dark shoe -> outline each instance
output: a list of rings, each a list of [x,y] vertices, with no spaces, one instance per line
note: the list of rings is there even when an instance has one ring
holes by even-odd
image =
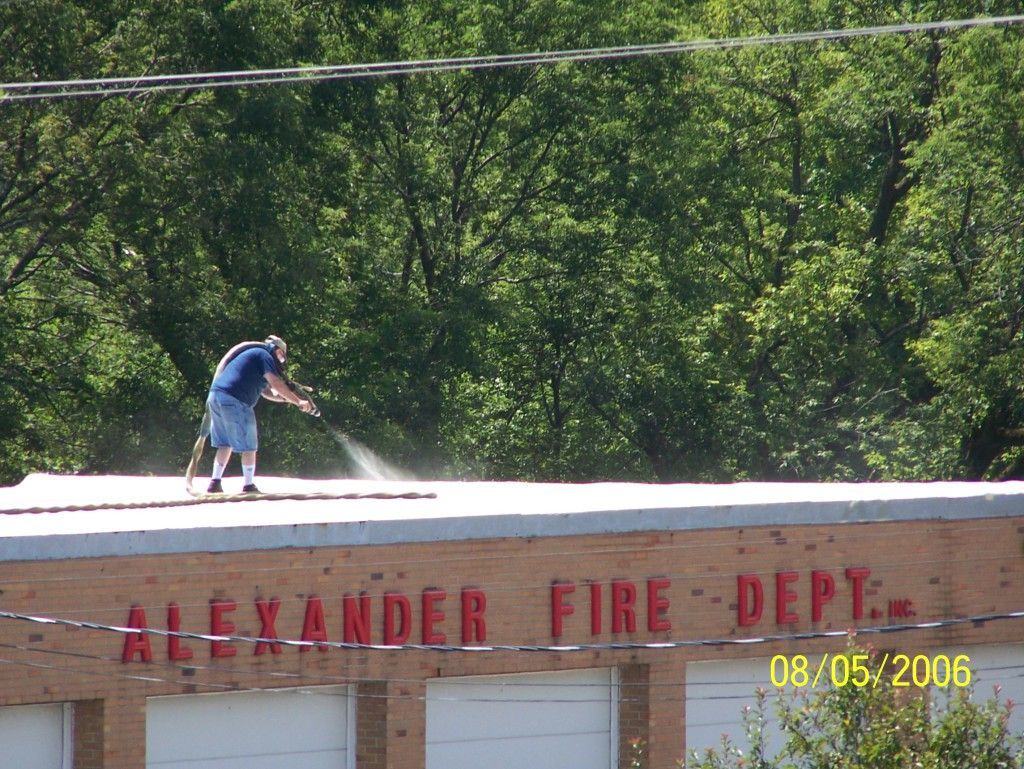
[[[207,489],[207,493],[211,494],[218,493],[223,493],[222,484],[221,479],[212,479],[209,484]]]
[[[242,493],[260,493],[259,489],[253,484],[247,484],[242,487]]]

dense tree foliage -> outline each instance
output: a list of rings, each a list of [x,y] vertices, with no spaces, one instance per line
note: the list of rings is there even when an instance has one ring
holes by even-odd
[[[1024,475],[1023,219],[1024,29],[1007,26],[543,65],[39,100],[0,98],[0,346],[8,373],[0,383],[0,481],[15,482],[29,471],[178,473],[187,462],[212,368],[232,343],[276,332],[290,341],[294,377],[317,386],[324,418],[398,464],[426,475],[565,480],[616,478],[650,480],[1008,478]],[[996,2],[856,3],[833,0],[638,0],[381,1],[217,0],[120,2],[31,0],[0,4],[0,83],[418,60],[859,27],[1013,12]],[[336,476],[350,469],[328,430],[292,409],[261,407],[261,471]]]

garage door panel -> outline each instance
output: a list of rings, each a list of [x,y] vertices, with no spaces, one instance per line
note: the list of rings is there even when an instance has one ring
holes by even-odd
[[[574,767],[604,769],[615,765],[618,702],[614,671],[610,669],[477,677],[431,681],[427,689],[427,769],[454,769],[485,766],[491,769]]]
[[[477,703],[476,713],[467,713],[456,721],[447,722],[435,732],[431,732],[433,741],[441,742],[455,740],[464,740],[526,737],[547,732],[551,727],[550,716],[546,717],[543,713],[523,713],[523,706],[531,703],[521,703],[516,707],[500,706],[490,703]],[[559,730],[564,733],[587,732],[586,725],[598,720],[607,722],[607,705],[602,709],[593,712],[589,718],[569,707],[564,707],[558,716]],[[481,708],[486,712],[486,718],[480,718]],[[539,707],[542,712],[547,708]]]
[[[266,741],[271,735],[278,752],[299,752],[324,739],[330,740],[332,747],[343,749],[345,745],[344,732],[338,728],[337,720],[345,718],[344,707],[339,708],[333,697],[313,694],[322,705],[316,706],[304,695],[269,692],[260,694],[226,695],[211,695],[151,701],[155,714],[173,720],[172,730],[157,730],[150,738],[159,754],[175,753],[181,758],[201,758],[210,743],[222,742],[229,739],[243,749],[245,745]],[[305,716],[301,719],[289,719],[286,728],[282,728],[282,712],[301,710]]]
[[[31,705],[0,707],[0,766],[10,766],[19,769],[65,769],[70,763],[70,749],[67,732],[70,715],[68,707],[62,704],[47,705]]]
[[[352,716],[345,686],[324,689],[254,692],[157,698],[150,699],[147,705],[147,766],[153,769],[278,769],[346,769],[351,765],[348,753]]]
[[[538,735],[523,736],[517,739],[484,739],[471,741],[432,743],[428,746],[428,768],[463,767],[474,765],[479,769],[565,769],[569,767],[608,767],[608,749],[603,743],[608,732],[593,732],[585,734],[569,735],[562,734],[542,736]],[[571,762],[566,764],[566,756],[572,756]]]
[[[1020,705],[1024,700],[1024,645],[1018,643],[966,646],[935,650],[924,652],[932,658],[944,657],[952,662],[959,655],[967,655],[969,659],[967,666],[971,671],[972,701],[981,704],[995,697],[1003,706],[1009,702],[1017,703],[1010,713],[1008,729],[1011,734],[1024,734],[1024,706]],[[936,704],[941,706],[947,703],[946,697],[936,696]],[[946,693],[947,697],[959,690],[951,685]]]
[[[154,761],[146,762],[149,767],[175,767],[186,764],[191,769],[279,769],[284,766],[300,766],[304,769],[334,769],[345,766],[345,750],[336,751],[314,751],[278,753],[269,753],[265,751],[247,756],[224,756],[201,759],[170,759],[166,761]]]
[[[442,703],[449,717],[436,723],[431,735],[438,741],[457,739],[486,739],[503,735],[522,736],[550,731],[550,709],[545,706],[557,705],[559,728],[568,732],[587,731],[588,726],[608,717],[608,697],[609,675],[606,670],[594,675],[588,670],[586,676],[567,676],[564,685],[525,682],[515,683],[443,683],[431,685],[430,702]],[[482,707],[486,710],[487,718],[479,718]],[[536,708],[527,707],[533,704],[541,705]]]
[[[284,766],[308,769],[335,769],[340,766],[345,766],[346,755],[344,750],[337,751],[317,751],[274,753],[265,751],[249,755],[213,757],[204,759],[179,759],[164,761],[147,762],[149,767],[179,766],[185,764],[191,769],[279,769]]]
[[[764,736],[768,755],[773,755],[783,747],[785,741],[775,707],[777,691],[771,684],[770,675],[771,658],[758,658],[687,663],[686,675],[686,752],[695,751],[702,756],[708,748],[720,752],[723,735],[728,735],[731,744],[747,753],[750,748],[743,720],[743,709],[756,706],[756,690],[763,687],[769,693],[765,708],[766,718]]]

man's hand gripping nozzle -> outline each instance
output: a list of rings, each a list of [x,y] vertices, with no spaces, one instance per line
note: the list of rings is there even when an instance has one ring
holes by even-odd
[[[314,391],[314,387],[289,380],[287,380],[288,385],[297,392],[301,393],[301,397],[309,401],[312,406],[312,410],[307,413],[314,417],[320,417],[321,413],[320,409],[312,399],[309,394]]]

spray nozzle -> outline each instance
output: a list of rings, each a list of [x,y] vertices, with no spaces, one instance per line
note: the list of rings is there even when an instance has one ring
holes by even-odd
[[[302,396],[311,403],[313,407],[309,414],[314,417],[321,417],[321,412],[318,406],[312,400],[309,396],[309,393],[313,392],[314,388],[311,386],[290,380],[286,380],[288,385],[294,390],[302,393]]]

